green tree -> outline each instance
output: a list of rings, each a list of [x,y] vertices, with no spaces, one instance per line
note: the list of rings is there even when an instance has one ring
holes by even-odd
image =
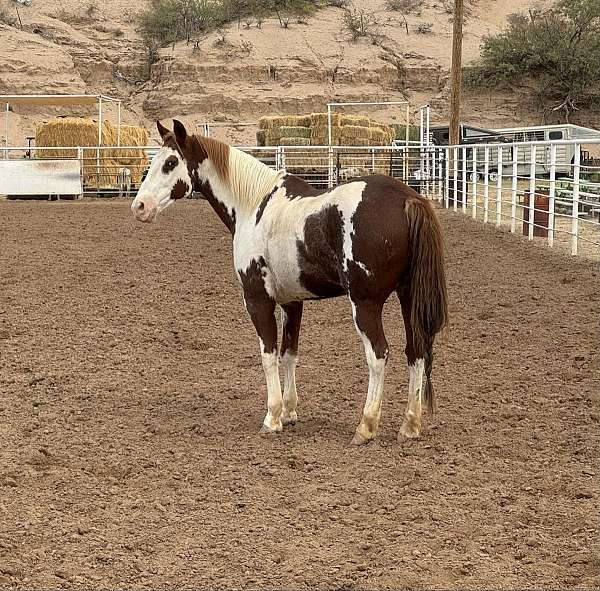
[[[507,29],[498,35],[485,38],[483,42],[480,61],[475,66],[465,69],[465,83],[472,87],[505,87],[515,83],[533,81],[537,87],[537,93],[543,103],[552,105],[553,110],[562,111],[567,121],[572,112],[581,108],[600,105],[600,2],[596,0],[559,0],[551,10],[534,10],[525,15],[510,15]]]

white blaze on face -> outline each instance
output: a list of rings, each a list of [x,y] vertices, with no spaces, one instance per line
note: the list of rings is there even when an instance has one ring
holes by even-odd
[[[170,147],[165,146],[158,151],[153,160],[147,175],[138,192],[131,206],[132,212],[138,221],[150,222],[155,220],[155,216],[176,200],[172,198],[172,191],[178,182],[184,183],[187,188],[186,194],[181,196],[187,196],[191,193],[192,183],[186,163],[179,152]]]

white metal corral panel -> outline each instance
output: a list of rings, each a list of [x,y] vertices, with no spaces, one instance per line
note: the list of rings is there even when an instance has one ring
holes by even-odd
[[[79,160],[35,160],[31,159],[15,160],[8,159],[4,160],[0,159],[0,195],[82,195],[81,164]]]

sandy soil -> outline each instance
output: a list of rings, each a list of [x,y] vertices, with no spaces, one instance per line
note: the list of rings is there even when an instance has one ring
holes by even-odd
[[[345,299],[309,304],[305,313],[299,370],[300,423],[276,438],[261,438],[257,433],[264,414],[264,385],[255,333],[245,314],[231,265],[230,238],[204,202],[186,202],[167,210],[156,226],[135,225],[124,202],[40,203],[1,202],[0,207],[0,587],[17,588],[242,588],[597,588],[600,583],[598,535],[600,394],[598,386],[598,268],[588,261],[559,255],[449,212],[440,211],[446,235],[452,326],[446,341],[438,343],[434,374],[440,410],[420,441],[396,443],[406,398],[407,380],[399,306],[392,300],[386,308],[386,327],[392,351],[380,437],[366,448],[348,448],[365,397],[367,370]]]

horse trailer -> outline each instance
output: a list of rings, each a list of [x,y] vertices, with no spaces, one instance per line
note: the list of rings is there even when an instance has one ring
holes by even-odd
[[[495,132],[501,135],[507,142],[539,142],[596,139],[600,139],[600,131],[590,128],[569,124],[551,125],[496,129]],[[558,177],[571,176],[573,171],[573,165],[575,158],[575,144],[557,144],[556,153],[556,173]],[[531,146],[525,145],[513,146],[513,152],[510,157],[511,162],[517,160],[518,172],[520,176],[529,174],[531,165],[532,151]],[[550,144],[546,145],[538,145],[536,149],[536,168],[549,175],[550,170]],[[581,161],[583,162],[589,159],[589,154],[582,153]],[[496,156],[496,171],[497,169],[497,154]]]

